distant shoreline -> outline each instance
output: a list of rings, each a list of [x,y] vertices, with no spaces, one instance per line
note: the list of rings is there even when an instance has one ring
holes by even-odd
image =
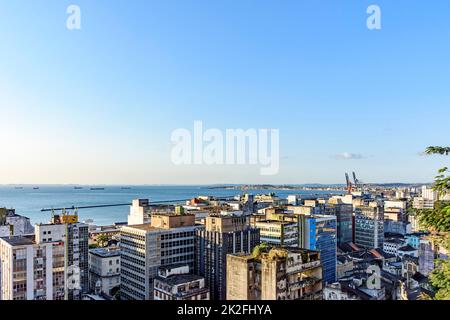
[[[313,189],[322,188],[345,188],[345,184],[333,183],[328,184],[318,183],[296,184],[231,184],[226,183],[222,184],[74,184],[70,183],[66,184],[28,183],[0,183],[0,187],[16,187],[14,186],[22,187],[40,187],[38,186],[60,187],[126,187],[124,188],[133,187],[200,187],[212,189],[229,188],[237,188],[248,187],[256,189],[266,188],[269,189],[300,189],[309,188]],[[432,184],[432,182],[425,182],[423,183],[368,183],[367,186],[372,187],[412,187]]]

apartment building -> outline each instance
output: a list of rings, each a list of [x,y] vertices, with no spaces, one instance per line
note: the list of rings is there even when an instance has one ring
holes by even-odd
[[[63,242],[56,241],[41,243],[37,242],[33,236],[9,236],[11,237],[0,238],[0,255],[1,283],[0,300],[61,300],[65,299],[65,246]]]
[[[83,293],[87,293],[89,289],[89,271],[88,240],[89,236],[88,231],[88,225],[83,223],[78,222],[78,217],[76,213],[70,214],[64,212],[60,215],[53,215],[50,223],[44,224],[36,224],[35,229],[36,243],[60,242],[64,243],[65,255],[65,280],[66,284],[65,297],[66,300],[80,300]]]

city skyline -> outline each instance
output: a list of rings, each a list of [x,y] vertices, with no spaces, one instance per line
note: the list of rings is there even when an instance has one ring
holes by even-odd
[[[73,3],[44,1],[39,6],[18,2],[0,3],[0,35],[6,45],[0,52],[0,118],[4,120],[0,129],[0,184],[85,184],[168,185],[345,183],[344,173],[354,171],[366,183],[427,183],[432,181],[445,159],[419,155],[430,145],[449,145],[446,120],[450,118],[448,87],[450,70],[447,58],[450,54],[448,14],[449,1],[436,1],[431,9],[426,2],[377,1],[382,13],[382,30],[368,30],[366,9],[373,2],[347,3],[304,1],[227,3],[223,1],[188,1],[115,3],[79,0]],[[260,166],[242,165],[174,165],[171,161],[171,133],[180,128],[191,130],[198,119],[207,127],[221,130],[274,128],[280,131],[280,167],[277,175],[260,176]],[[66,29],[67,6],[77,4],[81,10],[81,30]]]

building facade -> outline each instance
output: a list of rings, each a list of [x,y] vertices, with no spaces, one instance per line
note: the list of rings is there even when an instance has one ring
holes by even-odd
[[[90,292],[94,292],[97,294],[104,294],[108,296],[112,296],[112,289],[120,286],[120,251],[118,247],[114,247],[110,248],[97,248],[89,250],[89,284]]]
[[[224,300],[226,296],[226,283],[227,279],[226,268],[226,255],[230,253],[250,253],[253,249],[260,241],[260,235],[259,230],[250,226],[246,216],[226,216],[216,215],[207,217],[205,221],[205,228],[196,231],[196,250],[195,273],[205,278],[206,282],[209,287],[212,300]]]
[[[180,265],[179,266],[169,267],[163,267],[159,268],[158,275],[154,281],[154,300],[209,300],[209,289],[206,285],[203,277],[191,273],[188,265]]]
[[[382,206],[365,205],[367,206],[357,206],[355,209],[355,244],[361,247],[368,248],[383,248],[384,236],[384,211]]]
[[[260,220],[251,225],[260,230],[260,242],[264,242],[270,245],[275,246],[298,247],[298,223],[296,222],[281,221],[275,220]]]
[[[65,247],[63,242],[53,242],[39,243],[35,241],[34,236],[13,236],[0,239],[0,253],[1,283],[0,300],[61,300],[65,299]]]
[[[194,215],[157,214],[152,214],[151,223],[147,224],[128,226],[122,227],[120,247],[121,251],[121,268],[120,291],[121,299],[126,300],[149,300],[153,299],[153,291],[154,279],[158,274],[158,268],[162,266],[169,266],[179,264],[184,264],[193,269],[194,264],[195,232],[196,228]]]
[[[336,216],[337,232],[337,244],[339,245],[344,243],[348,243],[353,241],[353,206],[349,204],[342,203],[338,203],[328,202],[324,207],[324,215],[332,215]]]
[[[322,294],[322,270],[319,252],[296,248],[268,248],[251,255],[245,254],[229,254],[227,257],[227,272],[228,276],[227,287],[227,300],[311,300],[320,299]]]
[[[78,222],[78,216],[75,214],[68,214],[64,213],[61,215],[53,215],[51,222],[47,224],[37,224],[35,228],[35,235],[37,243],[60,242],[64,243],[65,251],[65,280],[66,284],[65,299],[70,300],[80,300],[83,293],[87,293],[89,289],[89,271],[88,240],[89,236],[88,231],[88,225],[83,223]]]
[[[320,252],[320,258],[322,262],[323,273],[323,279],[324,283],[332,283],[336,281],[336,268],[337,246],[337,230],[336,217],[327,215],[317,215],[307,216],[303,215],[299,217],[299,230],[300,240],[299,247],[311,250],[316,250]]]

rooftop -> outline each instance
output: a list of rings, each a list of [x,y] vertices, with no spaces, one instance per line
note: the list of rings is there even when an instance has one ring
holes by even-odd
[[[161,230],[163,229],[156,228],[151,225],[152,224],[146,223],[148,224],[132,225],[125,226],[125,228],[131,228],[140,230],[145,231],[156,231]]]
[[[119,249],[115,247],[116,248],[97,248],[91,249],[90,248],[89,253],[92,254],[105,258],[109,257],[120,256],[120,251]]]
[[[161,277],[159,276],[155,278],[159,280],[159,281],[163,282],[171,286],[179,285],[203,279],[201,276],[193,274],[180,274],[178,275],[173,275],[166,278]]]
[[[35,243],[34,238],[34,236],[14,236],[12,237],[6,237],[0,238],[2,240],[6,242],[12,246],[16,246],[31,245]]]
[[[385,239],[384,242],[385,243],[402,244],[406,243],[405,242],[405,241],[399,238],[388,238],[390,239]]]
[[[401,251],[416,251],[417,249],[408,244],[408,245],[402,247],[397,250]]]
[[[267,223],[281,225],[292,224],[296,224],[296,222],[287,221],[273,220],[260,220],[255,222],[256,224],[261,223]]]

